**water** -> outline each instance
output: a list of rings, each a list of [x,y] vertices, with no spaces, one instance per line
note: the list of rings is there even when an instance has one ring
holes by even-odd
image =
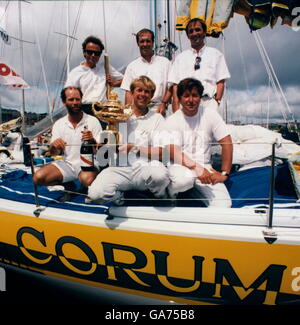
[[[30,304],[34,305],[39,304],[90,304],[102,306],[115,305],[150,305],[161,304],[161,301],[125,294],[98,288],[68,281],[61,280],[35,272],[23,270],[0,263],[0,267],[5,269],[6,277],[6,292],[0,291],[0,306],[4,304]],[[164,304],[169,304],[167,300]]]

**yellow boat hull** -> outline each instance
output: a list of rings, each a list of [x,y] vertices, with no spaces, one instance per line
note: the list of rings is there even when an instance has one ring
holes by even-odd
[[[197,304],[263,304],[267,305],[286,304],[300,304],[300,242],[281,239],[269,245],[262,236],[256,237],[255,233],[259,227],[248,227],[248,234],[241,239],[240,228],[246,226],[221,226],[223,230],[218,234],[221,225],[207,225],[199,223],[181,223],[166,221],[152,221],[123,218],[109,218],[105,215],[85,215],[86,225],[81,219],[45,216],[37,217],[3,210],[0,214],[0,228],[5,229],[0,236],[0,262],[40,272],[45,274],[110,290],[167,301],[171,300],[178,303]],[[50,214],[55,210],[62,214],[64,210],[50,209]],[[294,234],[300,231],[294,228]],[[211,234],[209,229],[216,229]]]

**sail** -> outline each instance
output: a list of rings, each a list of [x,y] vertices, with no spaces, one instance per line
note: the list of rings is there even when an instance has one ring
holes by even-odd
[[[184,30],[189,20],[195,18],[199,18],[205,21],[207,25],[207,36],[218,37],[224,28],[226,28],[232,15],[234,0],[180,0],[178,9],[178,13],[176,23],[176,30]]]
[[[1,63],[0,61],[0,85],[2,85],[9,86],[13,88],[18,88],[27,89],[30,87],[29,86],[26,81],[23,80],[20,75],[19,75],[10,67],[2,61]]]
[[[179,3],[176,22],[176,30],[184,30],[189,20],[196,17],[205,20],[207,25],[207,36],[219,37],[223,29],[227,27],[231,18],[233,17],[234,13],[243,15],[251,30],[256,30],[268,26],[273,27],[278,21],[280,17],[282,21],[282,25],[288,25],[293,27],[297,27],[298,20],[298,16],[300,12],[300,0],[266,1],[268,0],[180,0]]]
[[[48,115],[43,119],[38,122],[34,125],[30,127],[26,128],[25,132],[24,130],[24,135],[29,138],[30,141],[38,136],[43,134],[51,130],[54,123],[55,122],[67,114],[67,110],[63,109],[61,110],[56,111],[56,113],[52,115]]]

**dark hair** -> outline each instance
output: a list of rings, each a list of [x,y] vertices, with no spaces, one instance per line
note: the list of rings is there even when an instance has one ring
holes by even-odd
[[[99,46],[101,51],[105,50],[104,49],[104,46],[101,40],[98,38],[94,36],[88,36],[84,41],[82,44],[82,48],[84,52],[85,51],[86,45],[89,43],[93,43]]]
[[[151,39],[153,43],[155,39],[155,37],[154,32],[149,29],[145,28],[141,30],[136,34],[136,42],[138,43],[140,35],[144,33],[150,33],[151,35]]]
[[[188,32],[190,24],[198,22],[200,22],[203,30],[206,35],[207,31],[207,26],[205,21],[199,18],[194,18],[190,20],[186,26],[185,30],[187,35],[188,35]]]
[[[64,104],[66,101],[66,90],[69,89],[77,89],[79,92],[82,99],[83,95],[83,94],[80,88],[78,87],[72,86],[68,86],[64,88],[63,88],[61,92],[61,99]]]
[[[186,90],[190,91],[194,88],[196,88],[199,95],[202,97],[204,89],[203,85],[202,84],[199,80],[191,78],[185,78],[179,82],[177,89],[177,95],[179,99],[181,98],[183,94]]]

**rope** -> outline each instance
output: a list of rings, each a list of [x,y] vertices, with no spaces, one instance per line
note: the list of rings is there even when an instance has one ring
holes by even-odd
[[[266,69],[273,87],[277,96],[278,100],[286,107],[291,116],[291,120],[295,123],[293,124],[296,125],[294,115],[290,108],[279,81],[273,67],[267,52],[264,46],[261,38],[257,30],[253,32],[255,40],[264,63]],[[283,116],[288,126],[288,129],[291,131],[292,128],[286,114],[282,108],[280,108]]]
[[[171,198],[123,198],[120,200],[129,202],[132,201],[154,201],[152,200],[159,201],[179,201],[177,202],[184,201],[208,201],[211,199],[205,198],[175,198],[177,199]],[[266,197],[264,198],[231,198],[232,201],[241,201],[245,200],[250,201],[257,201],[259,200],[266,201],[270,198]],[[75,195],[80,195],[89,198],[87,194],[80,192],[68,190],[64,189],[63,192]],[[276,201],[292,201],[292,199],[278,198],[276,198]],[[113,199],[106,202],[106,203],[113,202],[121,199],[119,198],[115,200]],[[220,201],[225,200],[220,198],[221,199],[214,199]]]

